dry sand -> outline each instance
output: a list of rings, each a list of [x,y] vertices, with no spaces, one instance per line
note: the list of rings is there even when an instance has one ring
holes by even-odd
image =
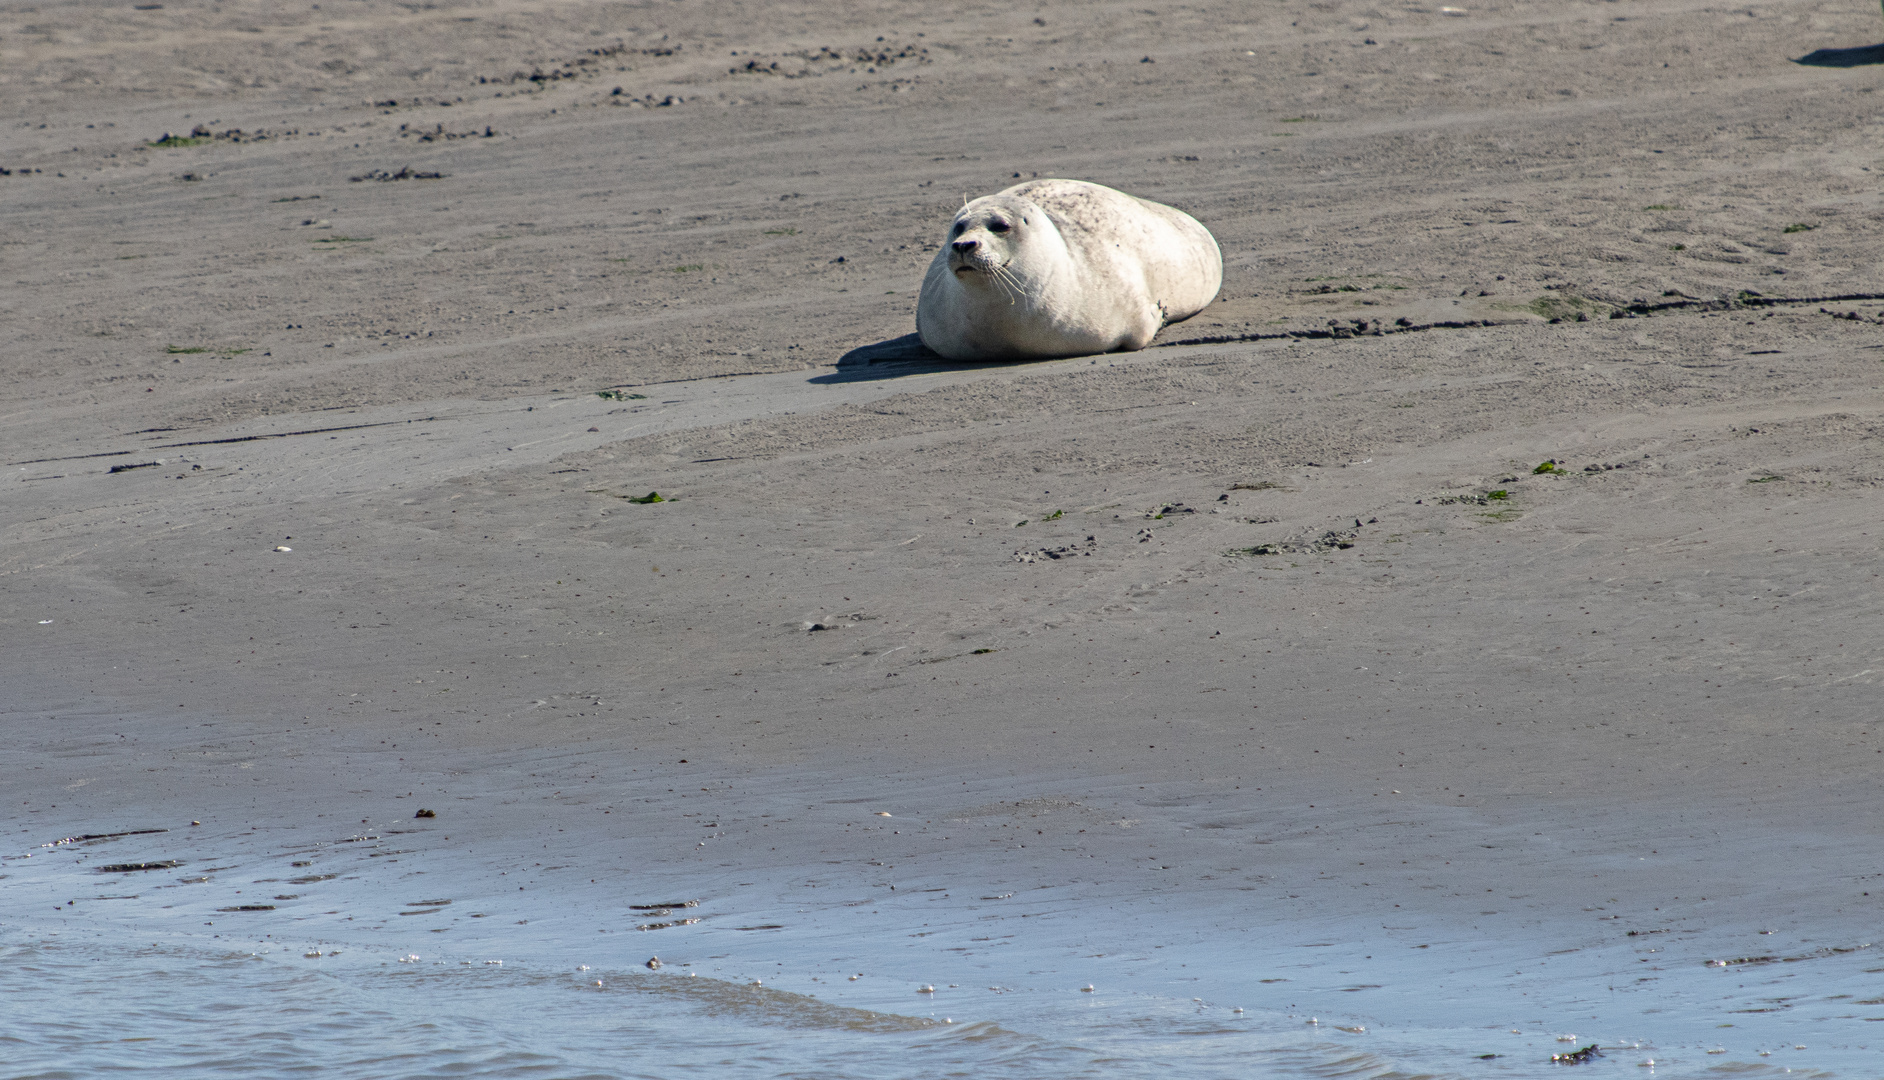
[[[408,815],[390,796],[428,783],[489,851],[556,829],[592,859],[726,884],[833,859],[869,877],[903,839],[858,839],[877,807],[932,824],[1009,803],[1068,808],[1052,851],[923,836],[934,866],[1027,866],[1145,897],[1207,898],[1276,933],[1397,903],[1468,936],[1488,882],[1531,912],[1522,936],[1551,940],[1596,905],[1681,913],[1705,950],[1774,922],[1841,947],[1874,923],[1884,739],[1877,708],[1884,356],[1875,4],[1617,4],[1141,6],[631,4],[10,5],[0,10],[0,262],[8,272],[0,555],[8,663],[6,820],[22,841],[193,818],[223,829]],[[1223,298],[1140,354],[979,369],[927,364],[908,345],[918,280],[953,205],[1032,175],[1091,179],[1183,208],[1215,231],[1227,261]],[[1226,866],[1293,828],[1403,863],[1330,858],[1326,839],[1276,853],[1260,902],[1228,894]],[[666,829],[693,788],[752,836],[720,852]],[[1603,861],[1638,848],[1670,862],[1614,894]],[[758,816],[805,796],[822,809],[760,843]],[[1493,857],[1479,837],[1553,833],[1549,845]],[[581,790],[586,809],[551,827],[542,797]],[[1418,821],[1388,843],[1366,827]]]

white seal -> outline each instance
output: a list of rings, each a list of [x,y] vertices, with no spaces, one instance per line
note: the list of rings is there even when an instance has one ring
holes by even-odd
[[[953,218],[945,245],[932,262],[922,285],[917,312],[917,333],[928,348],[950,360],[971,361],[1065,357],[1144,348],[1163,326],[1191,317],[1211,302],[1222,284],[1222,259],[1217,243],[1205,227],[1181,211],[1092,183],[1050,179],[1030,181],[967,203]]]

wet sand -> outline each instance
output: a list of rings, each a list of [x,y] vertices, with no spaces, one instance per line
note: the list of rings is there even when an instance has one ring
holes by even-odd
[[[909,996],[923,982],[1111,993],[1142,953],[1151,998],[1400,1030],[1379,1068],[1530,1070],[1556,1043],[1476,1049],[1437,1031],[1576,1030],[1669,1046],[1695,1072],[1787,1043],[1788,1065],[1866,1076],[1865,945],[1877,913],[1877,518],[1883,302],[1866,56],[1884,29],[1864,5],[1640,3],[1391,11],[1343,3],[1303,12],[880,8],[869,25],[819,9],[729,5],[145,10],[59,4],[4,12],[0,199],[9,285],[0,584],[6,595],[8,828],[7,929],[16,948],[56,933],[210,946],[272,861],[374,829],[381,854],[354,885],[316,881],[239,933],[341,941],[360,963],[418,949],[397,904],[435,898],[454,957],[509,942],[528,964],[630,968],[652,954],[735,987],[754,977],[896,1015],[1010,1015]],[[1224,299],[1138,354],[1012,366],[929,365],[907,348],[917,282],[952,205],[1034,173],[1098,180],[1184,208],[1214,229],[1227,255]],[[84,851],[187,865],[135,874],[140,900],[74,903],[76,835],[153,827]],[[630,904],[700,898],[699,923],[646,932]],[[1017,938],[1013,962],[969,929],[992,915]],[[848,982],[839,959],[895,973],[894,991]],[[1073,1014],[1043,997],[1020,1013],[1046,1029]]]

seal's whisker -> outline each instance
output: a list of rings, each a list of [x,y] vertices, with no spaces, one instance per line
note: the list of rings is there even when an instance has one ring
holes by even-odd
[[[990,264],[990,272],[995,281],[1000,284],[1002,291],[1009,296],[1011,306],[1015,306],[1025,290],[1024,286],[1006,266],[1001,264]],[[1011,283],[1012,289],[1008,288]]]
[[[1032,294],[1027,284],[1023,281],[1011,270],[1004,265],[1001,272],[1014,284],[1017,297],[1027,300]]]
[[[990,265],[990,275],[1002,292],[1010,301],[1010,306],[1014,306],[1017,301],[1016,293],[1011,286],[1017,284],[1003,268],[997,265]]]
[[[978,270],[1005,295],[1011,295],[1003,278],[1000,266],[992,262],[977,262],[975,265]]]

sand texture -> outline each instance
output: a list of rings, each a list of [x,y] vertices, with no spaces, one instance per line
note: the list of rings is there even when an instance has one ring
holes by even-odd
[[[567,918],[635,898],[583,894],[602,864],[725,897],[814,868],[887,899],[892,867],[1088,883],[1043,922],[1174,897],[1285,938],[1322,919],[1393,928],[1404,913],[1542,956],[1576,935],[1686,921],[1693,963],[1766,946],[1772,926],[1829,947],[1868,941],[1878,908],[1884,368],[1878,9],[1861,2],[1374,5],[543,3],[166,4],[151,10],[70,2],[0,5],[1,576],[7,824],[22,844],[149,823],[221,830],[403,821],[426,784],[440,805],[435,858],[507,859],[564,829]],[[960,201],[1035,176],[1092,180],[1183,209],[1213,230],[1226,261],[1221,299],[1137,353],[1008,366],[940,364],[911,339],[918,282]],[[1526,928],[1470,930],[1490,888]],[[929,915],[909,907],[871,924],[899,942]],[[748,915],[809,903],[779,884]],[[1614,885],[1622,851],[1643,875]]]

